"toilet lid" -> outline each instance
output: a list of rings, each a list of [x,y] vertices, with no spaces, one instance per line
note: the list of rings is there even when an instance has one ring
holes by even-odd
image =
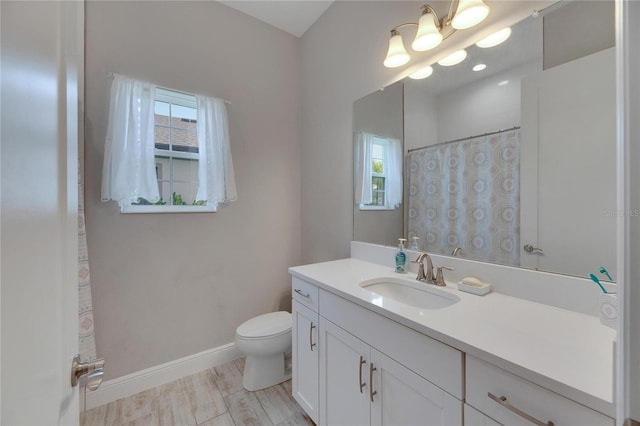
[[[274,312],[258,316],[246,321],[237,328],[237,334],[242,337],[253,338],[264,337],[282,333],[291,329],[292,324],[291,313],[284,311]]]

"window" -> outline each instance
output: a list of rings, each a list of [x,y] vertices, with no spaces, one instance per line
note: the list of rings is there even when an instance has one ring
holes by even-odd
[[[357,157],[363,166],[359,171],[360,181],[363,188],[357,195],[359,207],[362,210],[388,210],[395,209],[401,202],[402,193],[401,186],[401,176],[402,168],[401,164],[400,141],[368,134],[361,134],[359,137]]]
[[[199,95],[192,95],[161,88],[153,84],[115,74],[112,86],[102,179],[102,202],[117,201],[123,213],[211,212],[237,199],[231,153],[225,100]]]
[[[165,89],[157,88],[155,97],[154,114],[154,138],[156,170],[160,200],[154,204],[171,206],[180,205],[203,205],[205,200],[197,200],[199,164],[199,153],[197,133],[197,108],[195,96],[183,94]]]
[[[372,202],[368,204],[364,204],[363,207],[382,208],[386,207],[385,186],[387,178],[386,174],[388,169],[386,166],[385,155],[387,140],[374,136],[373,139],[371,160],[372,174],[371,180],[372,192]]]

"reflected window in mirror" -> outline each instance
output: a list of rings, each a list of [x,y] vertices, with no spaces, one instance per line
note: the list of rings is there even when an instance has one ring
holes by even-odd
[[[357,133],[356,138],[356,154],[359,165],[357,181],[356,202],[361,210],[392,210],[398,208],[402,201],[402,148],[401,143],[398,139],[387,138],[366,133]]]

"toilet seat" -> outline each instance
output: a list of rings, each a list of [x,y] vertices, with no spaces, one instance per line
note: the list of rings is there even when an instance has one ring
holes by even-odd
[[[292,322],[291,313],[284,311],[279,311],[261,315],[246,321],[237,328],[236,333],[237,337],[247,340],[256,340],[275,337],[291,332]]]

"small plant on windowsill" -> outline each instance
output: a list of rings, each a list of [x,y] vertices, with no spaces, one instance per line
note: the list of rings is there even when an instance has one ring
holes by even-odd
[[[172,197],[172,205],[187,205],[189,204],[182,199],[182,195],[175,192],[173,192]]]
[[[192,205],[197,206],[205,206],[206,204],[206,200],[194,200],[192,204]]]

